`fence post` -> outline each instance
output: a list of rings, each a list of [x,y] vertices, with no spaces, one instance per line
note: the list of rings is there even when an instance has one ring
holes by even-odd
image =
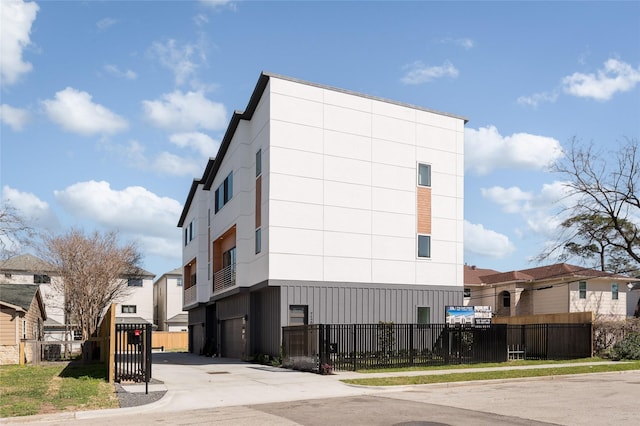
[[[357,326],[358,325],[354,324],[352,325],[353,329],[353,340],[352,353],[353,371],[356,371],[357,365],[357,339],[356,335],[357,331]]]
[[[409,349],[410,365],[413,366],[414,364],[414,326],[413,324],[409,324]]]

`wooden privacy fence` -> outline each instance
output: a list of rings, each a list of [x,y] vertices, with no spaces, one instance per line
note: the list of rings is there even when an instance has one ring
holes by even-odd
[[[154,331],[152,334],[152,349],[171,350],[188,349],[188,332],[176,332]]]

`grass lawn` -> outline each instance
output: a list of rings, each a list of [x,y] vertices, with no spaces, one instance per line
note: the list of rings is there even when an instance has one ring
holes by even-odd
[[[578,374],[610,372],[633,370],[640,370],[640,360],[635,362],[607,364],[568,366],[562,366],[563,362],[558,362],[556,366],[544,368],[515,370],[506,368],[495,371],[465,372],[445,374],[369,378],[341,380],[345,383],[369,386],[392,386],[425,384],[444,383],[464,381],[489,380],[548,376]],[[524,363],[517,364],[511,363],[507,365],[529,365],[542,364],[542,362]],[[482,364],[483,367],[506,366],[503,364]],[[467,365],[461,368],[478,368],[478,366]],[[410,371],[408,368],[401,371]]]
[[[86,364],[64,363],[59,365],[37,366],[0,366],[0,417],[8,417],[71,411],[110,408],[118,408],[118,401],[113,386],[106,382],[106,367],[102,364]]]

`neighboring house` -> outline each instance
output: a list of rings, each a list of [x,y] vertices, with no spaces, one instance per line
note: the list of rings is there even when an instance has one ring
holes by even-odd
[[[627,317],[640,317],[640,282],[632,283],[627,286]]]
[[[20,342],[28,340],[42,340],[44,333],[44,323],[47,316],[39,285],[32,284],[0,284],[0,365],[15,364],[20,364]],[[25,343],[24,350],[25,362],[33,362],[33,348],[31,344]]]
[[[183,285],[182,268],[177,268],[162,275],[153,285],[154,323],[157,327],[157,331],[187,331],[187,312],[183,310]]]
[[[244,112],[234,113],[215,159],[210,159],[201,178],[193,181],[178,223],[183,233],[184,308],[189,314],[189,351],[199,353],[213,346],[222,357],[245,358],[257,353],[278,355],[283,326],[318,323],[376,323],[383,320],[401,323],[445,323],[445,305],[460,305],[463,301],[463,235],[464,127],[466,118],[276,75],[262,73]]]
[[[47,262],[31,254],[22,254],[0,262],[0,283],[27,284],[38,284],[40,287],[40,291],[47,310],[47,319],[44,325],[45,329],[45,340],[65,340],[65,332],[67,328],[64,310],[64,296],[60,291],[62,278],[53,272],[54,267]]]
[[[490,275],[501,273],[495,270],[478,268],[474,265],[468,265],[464,264],[464,301],[463,306],[481,306],[480,301],[472,297],[472,290],[474,286],[483,284],[481,276]]]
[[[135,277],[123,278],[127,283],[129,293],[119,301],[116,305],[116,323],[146,323],[153,324],[154,315],[153,282],[155,275],[147,271],[140,269]]]
[[[568,264],[561,263],[552,265],[502,273],[496,273],[479,276],[480,283],[467,283],[470,290],[471,305],[481,305],[492,306],[494,314],[500,316],[518,316],[575,312],[593,312],[596,318],[611,319],[624,319],[627,315],[627,284],[640,281],[639,279]]]

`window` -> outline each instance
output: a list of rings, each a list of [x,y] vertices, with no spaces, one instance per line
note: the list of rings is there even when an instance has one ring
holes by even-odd
[[[261,252],[261,228],[257,228],[255,232],[255,253],[257,254]]]
[[[430,307],[418,307],[417,310],[417,323],[420,324],[429,324],[431,323],[430,312]]]
[[[183,281],[182,277],[176,279],[176,285],[179,286],[183,286]]]
[[[612,285],[611,283],[611,294],[612,300],[618,300],[619,295],[618,292],[618,285],[617,283],[613,283]]]
[[[471,289],[469,288],[464,288],[463,293],[463,297],[466,298],[470,298],[471,296]]]
[[[22,322],[23,328],[23,339],[27,339],[27,322],[24,318]]]
[[[140,278],[129,278],[128,281],[128,286],[131,287],[142,287],[143,285],[142,279]]]
[[[233,193],[233,173],[230,173],[225,179],[223,183],[216,189],[215,194],[215,213],[217,213],[225,204],[231,200]]]
[[[122,313],[135,314],[137,311],[137,306],[135,305],[122,305],[121,307],[121,311]]]
[[[420,163],[418,167],[418,184],[419,186],[423,186],[430,187],[431,185],[431,165],[427,164],[424,164]]]
[[[194,223],[195,222],[191,221],[184,231],[185,233],[184,238],[185,236],[185,246],[191,241],[193,240],[194,236]]]
[[[302,325],[308,325],[308,305],[289,305],[289,326]]]
[[[50,283],[51,281],[49,276],[45,274],[34,274],[34,283],[37,284]]]
[[[261,175],[262,169],[261,153],[261,149],[259,149],[256,153],[256,177]]]
[[[6,273],[4,274],[5,278],[12,278],[12,274],[10,273]]]
[[[418,235],[418,257],[422,257],[429,258],[431,257],[430,250],[430,236],[426,235]]]
[[[501,293],[502,301],[502,306],[505,308],[510,308],[511,304],[511,296],[509,292],[510,291],[504,291]]]
[[[586,299],[586,281],[580,281],[579,284],[579,298],[582,299]]]

